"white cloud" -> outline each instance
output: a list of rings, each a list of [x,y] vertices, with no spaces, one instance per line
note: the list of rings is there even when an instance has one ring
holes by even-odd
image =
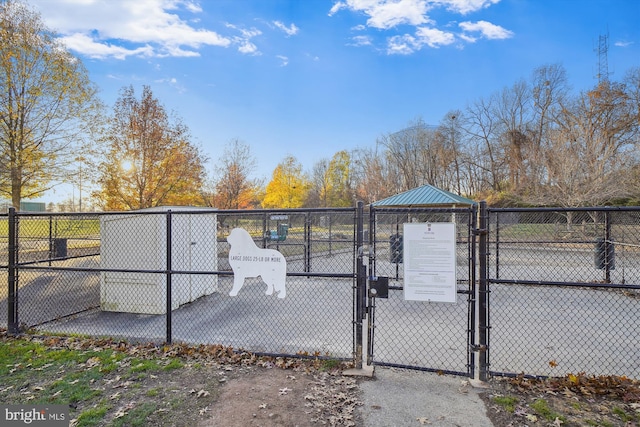
[[[352,39],[354,43],[350,43],[350,45],[355,46],[370,46],[373,44],[370,36],[362,35],[358,36],[354,36]]]
[[[417,46],[415,38],[410,35],[406,35],[400,36],[394,36],[388,39],[387,49],[387,53],[391,55],[395,54],[408,55],[414,52]]]
[[[40,10],[47,25],[59,32],[69,48],[79,53],[98,58],[111,57],[123,59],[129,56],[199,56],[198,49],[204,45],[226,47],[232,44],[232,40],[208,29],[194,27],[178,14],[194,14],[203,12],[198,3],[190,0],[61,0],[54,2],[46,0],[30,0],[30,3]]]
[[[108,43],[98,43],[92,38],[83,34],[77,33],[69,36],[62,37],[61,41],[66,45],[68,49],[80,52],[91,58],[104,59],[102,58],[112,57],[116,59],[125,59],[129,56],[153,56],[153,48],[148,45],[134,49],[128,49],[120,46],[116,46]]]
[[[441,0],[439,1],[437,0],[432,3],[439,3],[445,5],[448,10],[464,15],[473,12],[486,8],[492,5],[500,2],[502,0]]]
[[[329,12],[329,17],[343,10],[347,10],[367,16],[366,27],[361,24],[351,29],[363,31],[368,27],[380,30],[392,31],[398,27],[412,26],[416,28],[414,33],[395,34],[388,37],[386,50],[388,54],[400,54],[407,55],[419,50],[426,46],[433,48],[449,45],[463,46],[461,42],[474,43],[478,38],[495,39],[505,39],[513,36],[512,32],[498,25],[485,21],[471,22],[467,21],[459,24],[461,32],[456,33],[438,28],[437,24],[428,14],[436,8],[442,8],[451,13],[463,15],[483,9],[499,2],[501,0],[340,0],[335,2]],[[372,39],[365,34],[352,39],[351,45],[357,46],[372,45]]]
[[[449,45],[455,42],[455,38],[454,34],[437,29],[433,28],[418,28],[416,35],[419,42],[421,46],[426,45],[433,48],[436,48],[440,46]]]
[[[225,27],[233,29],[240,32],[241,36],[237,36],[233,38],[234,43],[238,45],[238,50],[240,53],[254,55],[261,55],[258,48],[251,40],[253,38],[261,35],[263,33],[261,31],[255,28],[247,29],[241,28],[233,24],[227,23]]]
[[[491,39],[504,39],[509,38],[513,36],[512,32],[501,27],[497,25],[490,23],[486,21],[479,21],[474,23],[472,22],[461,22],[459,25],[464,31],[469,32],[479,32],[484,38]]]
[[[630,46],[634,44],[634,42],[628,41],[617,41],[613,44],[617,47],[626,47]]]
[[[186,91],[185,87],[181,84],[179,82],[174,76],[170,78],[157,79],[153,82],[160,84],[166,84],[176,89],[178,93],[182,93],[186,92]]]
[[[452,44],[457,40],[454,34],[436,29],[423,27],[417,29],[415,36],[407,34],[400,36],[396,36],[390,37],[387,41],[387,53],[391,55],[396,54],[408,55],[420,50],[425,46],[433,48]]]
[[[348,0],[336,2],[329,12],[330,17],[342,9],[347,9],[357,12],[361,12],[368,16],[367,25],[371,27],[382,29],[389,29],[401,24],[418,25],[428,23],[430,19],[426,16],[429,1],[425,0]]]
[[[342,9],[347,7],[346,3],[345,3],[341,1],[337,1],[332,7],[327,15],[332,16],[338,12]]]
[[[289,62],[289,58],[285,56],[281,55],[276,55],[276,58],[280,59],[281,63],[280,65],[283,67],[287,66]]]
[[[296,35],[300,29],[293,23],[288,27],[283,23],[279,21],[274,21],[273,24],[278,28],[283,31],[289,36]]]
[[[248,40],[246,39],[238,39],[238,50],[240,53],[254,55],[261,55],[256,45]]]

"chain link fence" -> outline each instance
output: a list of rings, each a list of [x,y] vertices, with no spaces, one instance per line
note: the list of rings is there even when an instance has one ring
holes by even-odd
[[[581,372],[596,375],[623,375],[640,378],[640,292],[640,210],[636,208],[533,209],[489,209],[490,224],[489,249],[490,320],[489,369],[495,374],[519,374],[555,376]]]
[[[477,215],[474,209],[371,208],[366,218],[357,209],[222,211],[206,209],[154,209],[136,212],[75,214],[16,213],[0,217],[0,246],[8,256],[0,269],[3,284],[0,288],[0,325],[13,333],[35,328],[38,332],[120,337],[136,341],[177,341],[195,344],[216,343],[259,353],[295,355],[316,355],[349,359],[357,355],[361,323],[370,330],[366,356],[378,365],[402,366],[467,375],[476,372],[497,375],[559,375],[582,372],[595,375],[624,375],[640,379],[640,234],[640,208],[530,209],[489,209]],[[405,300],[403,292],[402,224],[413,222],[455,222],[457,297],[456,304]],[[247,277],[234,297],[234,276],[229,259],[232,244],[227,240],[235,228],[246,230],[255,248],[277,250],[286,260],[286,286],[271,291],[263,279]],[[364,276],[370,276],[370,287],[377,277],[389,277],[388,296],[373,298],[364,291]],[[368,273],[359,266],[362,261],[368,266]],[[362,222],[369,226],[359,235]]]
[[[9,237],[2,241],[10,257],[2,272],[8,286],[2,287],[0,311],[5,327],[37,330],[43,333],[67,333],[119,337],[137,341],[177,341],[195,344],[222,344],[258,353],[316,355],[341,358],[353,358],[355,230],[355,209],[267,211],[221,211],[205,209],[159,208],[125,213],[71,214],[35,214],[20,213],[4,218],[5,230],[11,229],[9,222],[15,221],[15,251],[11,250]],[[282,288],[266,296],[267,284],[260,278],[270,273],[263,271],[260,277],[247,277],[237,295],[232,297],[233,274],[229,260],[231,245],[227,240],[234,228],[244,229],[249,237],[251,254],[264,254],[263,250],[273,249],[283,255],[286,265],[286,280]]]
[[[387,298],[375,298],[375,320],[372,333],[375,363],[390,366],[419,367],[437,371],[466,375],[473,371],[473,357],[468,348],[475,342],[474,320],[475,266],[475,244],[474,234],[476,215],[475,208],[441,208],[370,208],[370,275],[389,277],[389,290]],[[423,301],[407,301],[404,295],[403,234],[403,223],[452,222],[456,224],[456,264],[457,298],[455,303],[431,303]]]

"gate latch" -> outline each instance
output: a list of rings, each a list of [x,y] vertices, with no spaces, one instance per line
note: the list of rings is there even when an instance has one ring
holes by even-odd
[[[388,290],[389,278],[385,277],[371,276],[369,279],[369,293],[371,297],[382,298],[388,298]]]
[[[470,350],[474,352],[486,352],[487,350],[487,345],[470,344]]]

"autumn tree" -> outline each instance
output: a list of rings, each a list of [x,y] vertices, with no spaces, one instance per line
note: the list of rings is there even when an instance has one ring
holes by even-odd
[[[178,119],[170,119],[163,106],[153,95],[150,87],[144,86],[140,100],[136,96],[134,90],[132,86],[122,89],[114,107],[113,115],[110,120],[106,137],[108,147],[104,160],[101,164],[99,182],[101,189],[95,196],[105,210],[121,210],[136,209],[167,205],[202,205],[201,190],[205,173],[204,164],[207,160],[201,153],[198,147],[191,143],[188,128]]]
[[[267,184],[265,196],[262,203],[263,208],[298,208],[304,205],[309,186],[309,182],[302,170],[302,166],[294,156],[287,156],[274,170],[271,181]]]
[[[383,199],[397,193],[397,187],[400,180],[397,173],[397,170],[392,167],[385,152],[380,149],[381,144],[376,143],[375,148],[361,148],[354,150],[351,154],[352,160],[352,169],[353,185],[357,199],[369,203]]]
[[[258,198],[258,194],[261,184],[259,180],[250,178],[251,173],[257,168],[257,162],[251,153],[250,146],[237,139],[233,139],[228,145],[219,159],[216,168],[217,178],[211,205],[221,209],[250,209],[256,207],[259,203]]]
[[[327,180],[328,184],[326,189],[327,193],[327,207],[346,207],[353,206],[355,202],[354,198],[354,194],[352,186],[351,167],[351,158],[347,151],[343,150],[336,153],[332,158],[328,165],[327,174]]]
[[[81,151],[75,144],[97,123],[89,118],[98,106],[95,95],[96,91],[81,61],[70,53],[56,38],[56,34],[45,26],[40,15],[19,1],[7,0],[0,3],[0,194],[10,198],[13,206],[19,208],[21,199],[40,196],[57,183],[65,179],[67,171]]]

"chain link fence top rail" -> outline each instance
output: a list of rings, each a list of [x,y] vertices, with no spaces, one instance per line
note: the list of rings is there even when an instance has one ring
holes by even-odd
[[[640,330],[636,327],[640,322],[640,210],[636,208],[568,209],[490,209],[489,259],[490,306],[490,370],[495,374],[519,374],[560,376],[569,373],[584,372],[595,375],[624,375],[640,379]]]
[[[252,351],[276,354],[316,354],[345,358],[353,356],[354,233],[355,209],[264,211],[225,211],[176,208],[120,213],[70,214],[17,214],[18,248],[18,320],[22,329],[34,327],[44,332],[115,336],[144,341],[163,341],[167,336],[176,341],[223,344]],[[259,278],[247,278],[237,296],[229,296],[234,278],[228,259],[230,245],[226,238],[235,227],[248,231],[257,249],[275,249],[285,257],[287,266],[286,298],[278,298],[278,292],[265,296],[267,285]],[[7,322],[7,287],[2,286],[0,316]],[[7,280],[6,264],[1,272]]]

